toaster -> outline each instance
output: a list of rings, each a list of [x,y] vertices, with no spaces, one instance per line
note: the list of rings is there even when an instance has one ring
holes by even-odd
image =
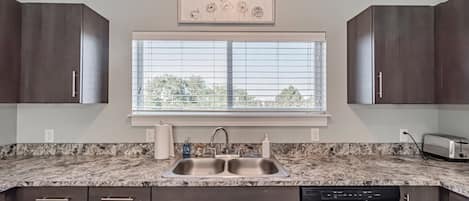
[[[469,160],[469,141],[467,138],[456,136],[444,134],[425,134],[423,137],[423,152],[430,155],[452,161]]]

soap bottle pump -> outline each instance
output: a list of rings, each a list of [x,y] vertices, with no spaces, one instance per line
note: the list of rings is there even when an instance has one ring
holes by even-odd
[[[263,158],[271,158],[271,152],[270,147],[271,149],[271,144],[269,140],[268,134],[265,134],[264,139],[262,143],[262,154]]]
[[[182,153],[184,159],[189,158],[191,158],[191,145],[189,141],[191,140],[189,139],[191,138],[187,137],[184,142],[183,146]]]

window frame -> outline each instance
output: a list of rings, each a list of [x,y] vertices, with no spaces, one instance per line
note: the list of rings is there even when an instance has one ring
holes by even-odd
[[[200,121],[199,122],[191,120],[195,117],[206,119],[215,118],[247,119],[260,118],[264,117],[271,120],[276,119],[277,122],[281,118],[285,123],[276,122],[272,124],[267,123],[272,121],[249,121],[225,121],[232,126],[255,125],[284,126],[327,126],[327,120],[330,116],[327,112],[327,81],[326,77],[327,63],[323,69],[323,83],[322,97],[324,111],[315,111],[311,110],[305,111],[302,109],[297,110],[293,109],[278,110],[273,111],[268,109],[242,109],[230,110],[230,102],[229,98],[227,99],[228,111],[199,111],[195,110],[185,111],[176,110],[134,111],[133,104],[134,98],[132,93],[131,113],[132,121],[132,125],[139,126],[144,126],[156,121],[163,121],[163,119],[172,119],[175,123],[174,117],[178,117],[180,126],[187,126],[202,125]],[[316,42],[326,42],[325,32],[132,32],[132,40],[205,40],[210,41],[219,40],[228,41],[229,45],[234,41],[273,42],[271,41],[288,42],[303,42],[307,41]],[[143,79],[132,80],[132,85],[135,80],[141,89],[143,85]],[[227,74],[227,87],[229,87],[229,73]],[[228,68],[233,67],[229,63],[227,67],[227,72],[231,72]],[[204,121],[203,125],[208,126],[210,121]],[[136,73],[144,73],[143,69],[139,69]],[[219,125],[220,122],[213,121],[214,126]],[[137,97],[136,101],[143,101]],[[294,119],[289,123],[287,119]],[[144,59],[137,59],[138,62]],[[136,66],[143,68],[143,65]],[[325,53],[324,58],[326,58],[327,53]],[[228,88],[228,96],[230,96]]]

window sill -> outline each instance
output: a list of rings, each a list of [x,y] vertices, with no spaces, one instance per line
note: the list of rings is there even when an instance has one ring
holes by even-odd
[[[328,123],[328,119],[331,115],[326,113],[312,112],[140,112],[129,115],[132,126],[143,127],[153,126],[160,122],[168,123],[177,126],[256,126],[273,126],[316,127],[326,127]]]

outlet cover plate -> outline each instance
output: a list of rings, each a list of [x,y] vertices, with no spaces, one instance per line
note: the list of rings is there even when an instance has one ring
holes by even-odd
[[[319,142],[320,140],[319,128],[311,128],[311,141],[314,142]]]
[[[47,143],[53,143],[54,141],[54,133],[55,133],[54,129],[45,129],[44,132],[44,141]]]
[[[400,129],[400,142],[402,142],[406,143],[410,142],[409,136],[403,133],[405,132],[409,133],[409,130],[407,129]]]

